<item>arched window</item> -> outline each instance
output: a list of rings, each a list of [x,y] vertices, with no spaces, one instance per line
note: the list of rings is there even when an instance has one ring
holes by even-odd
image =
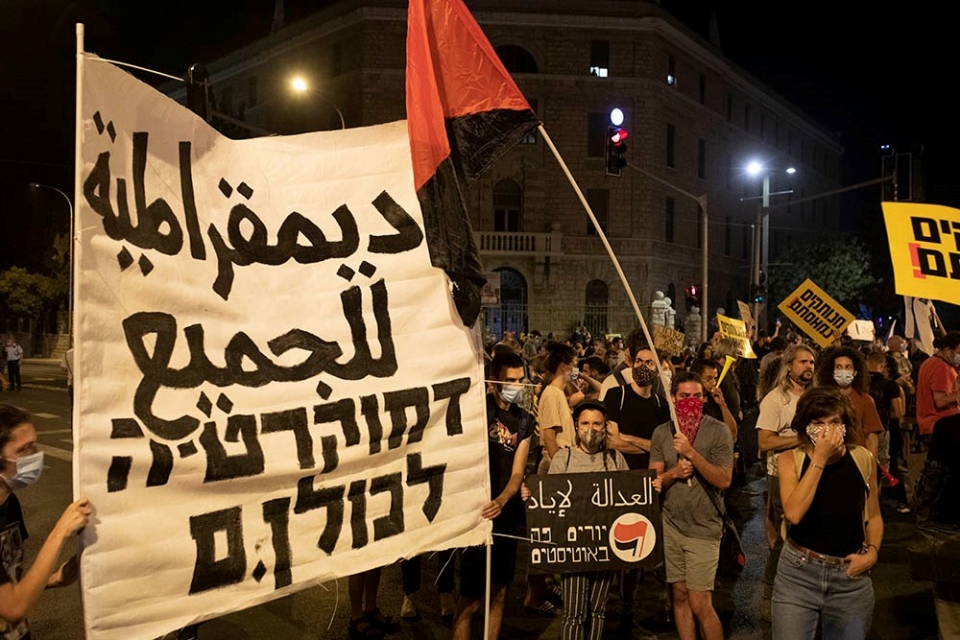
[[[609,298],[609,287],[603,280],[595,279],[587,283],[585,295],[585,302],[584,325],[593,337],[599,337],[605,335],[608,330],[607,314]]]
[[[522,187],[516,181],[509,179],[503,179],[496,183],[493,189],[494,230],[500,232],[520,232],[522,228],[522,204],[523,200]]]
[[[493,335],[499,340],[502,336],[504,331],[511,330],[518,334],[527,332],[527,287],[525,279],[518,271],[507,267],[495,269],[500,278],[499,299],[499,305],[485,308],[485,333]]]
[[[494,48],[496,52],[507,71],[513,73],[538,74],[538,69],[536,61],[532,55],[525,49],[516,45],[502,45]]]

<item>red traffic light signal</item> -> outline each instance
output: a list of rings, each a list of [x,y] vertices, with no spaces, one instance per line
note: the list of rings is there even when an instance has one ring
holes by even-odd
[[[621,176],[622,172],[622,168],[626,166],[627,162],[625,155],[627,150],[627,146],[625,141],[629,134],[626,129],[612,126],[608,128],[608,133],[606,147],[607,155],[606,174],[613,176]]]

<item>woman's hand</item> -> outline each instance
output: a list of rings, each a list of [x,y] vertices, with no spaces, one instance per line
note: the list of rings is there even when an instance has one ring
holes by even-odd
[[[830,425],[825,425],[818,437],[811,457],[811,461],[821,467],[823,466],[830,460],[841,454],[844,448],[843,436],[837,427]]]
[[[849,563],[846,572],[849,578],[856,578],[861,576],[872,568],[878,562],[878,552],[875,547],[867,547],[866,553],[856,553],[845,556]]]

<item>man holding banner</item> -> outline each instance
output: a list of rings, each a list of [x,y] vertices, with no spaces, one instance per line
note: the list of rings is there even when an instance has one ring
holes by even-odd
[[[525,372],[523,358],[517,353],[501,353],[494,357],[490,367],[493,388],[487,395],[488,451],[492,500],[485,504],[481,511],[482,518],[494,521],[494,534],[505,534],[495,538],[491,553],[491,594],[489,622],[490,638],[498,637],[502,619],[507,586],[513,581],[517,554],[517,540],[513,537],[521,533],[524,526],[524,510],[518,494],[526,467],[530,446],[530,438],[535,429],[535,418],[517,404],[522,395]],[[460,600],[454,617],[453,640],[469,640],[472,617],[480,608],[485,588],[486,566],[486,547],[468,547],[461,552]]]
[[[658,427],[652,438],[650,467],[658,472],[662,485],[664,550],[667,582],[671,584],[676,625],[681,640],[696,640],[698,629],[703,640],[720,640],[723,636],[723,629],[712,602],[723,525],[721,515],[706,492],[720,492],[731,485],[733,464],[733,442],[728,428],[721,422],[703,414],[703,387],[697,375],[681,371],[673,379],[670,391],[676,405],[677,427],[671,422]]]

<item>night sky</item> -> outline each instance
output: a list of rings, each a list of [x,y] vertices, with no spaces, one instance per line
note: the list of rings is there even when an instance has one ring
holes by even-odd
[[[842,165],[842,181],[845,186],[880,176],[879,144],[888,143],[903,151],[921,144],[927,165],[927,202],[960,207],[960,182],[954,177],[958,166],[954,85],[953,21],[932,9],[920,11],[915,3],[895,9],[842,14],[842,2],[759,2],[717,2],[720,38],[725,54],[837,135],[846,152]],[[74,115],[75,22],[85,23],[86,51],[180,76],[192,62],[209,60],[270,32],[274,6],[273,0],[204,0],[145,3],[122,0],[0,0],[0,77],[6,102],[0,125],[0,269],[43,255],[53,232],[67,230],[66,203],[52,191],[31,192],[26,185],[34,181],[58,187],[72,196]],[[843,199],[844,227],[876,243],[883,233],[879,212],[879,187]],[[706,36],[709,21],[709,3],[686,0],[663,0],[662,5]],[[285,0],[288,23],[328,3],[321,0]]]

